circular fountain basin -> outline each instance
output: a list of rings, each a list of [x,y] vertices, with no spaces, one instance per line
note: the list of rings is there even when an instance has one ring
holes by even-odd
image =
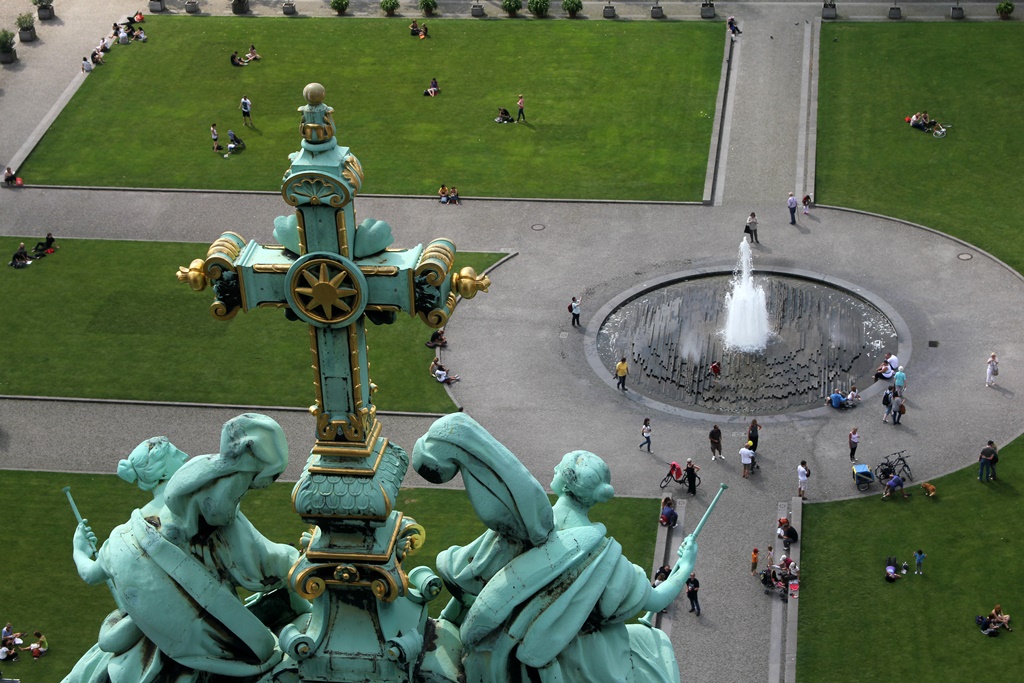
[[[892,351],[904,340],[898,352],[904,363],[909,359],[909,339],[906,326],[892,308],[873,295],[849,283],[804,271],[778,269],[756,271],[753,281],[765,291],[770,332],[764,351],[750,352],[729,348],[724,338],[726,294],[732,290],[734,275],[729,271],[705,271],[677,274],[626,293],[605,307],[594,345],[600,368],[610,368],[624,355],[630,362],[629,388],[671,412],[692,411],[723,415],[764,415],[794,413],[821,406],[834,388],[847,393],[853,384],[862,392],[873,383],[873,374],[885,351]],[[717,383],[708,369],[715,360],[721,364],[721,376]]]

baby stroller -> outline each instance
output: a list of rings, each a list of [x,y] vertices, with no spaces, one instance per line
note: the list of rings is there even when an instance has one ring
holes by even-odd
[[[776,590],[782,602],[788,602],[788,591],[787,582],[784,577],[776,567],[768,567],[760,571],[759,576],[760,581],[764,587],[764,592],[767,596]]]
[[[230,129],[228,132],[229,139],[228,152],[231,153],[238,152],[244,150],[246,146],[243,140],[239,137]]]

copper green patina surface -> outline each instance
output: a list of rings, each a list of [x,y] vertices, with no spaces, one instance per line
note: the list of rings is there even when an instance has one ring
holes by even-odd
[[[223,425],[220,453],[190,458],[160,436],[142,443],[119,467],[120,476],[155,494],[152,502],[132,514],[98,549],[87,520],[81,520],[74,539],[74,558],[81,577],[90,584],[107,583],[118,605],[101,627],[99,640],[65,679],[68,683],[323,682],[679,681],[678,669],[668,637],[646,623],[625,625],[638,612],[661,610],[677,597],[696,559],[698,526],[679,548],[679,559],[669,579],[652,588],[644,569],[629,562],[602,525],[589,521],[589,508],[614,496],[607,465],[593,453],[577,450],[564,456],[550,485],[559,498],[552,508],[542,486],[508,450],[470,417],[458,413],[439,419],[415,445],[413,465],[429,482],[444,483],[461,474],[474,509],[489,530],[466,547],[452,547],[437,556],[437,574],[423,566],[406,572],[402,561],[422,545],[426,531],[393,506],[410,461],[405,451],[380,434],[369,371],[364,323],[389,324],[402,313],[439,328],[452,315],[458,300],[486,290],[490,281],[468,268],[452,274],[456,245],[444,238],[409,249],[394,249],[390,225],[370,218],[356,225],[354,203],[364,178],[358,159],[338,142],[322,86],[314,83],[304,89],[300,147],[282,181],[282,196],[295,211],[274,221],[275,244],[263,244],[226,232],[177,276],[198,292],[213,285],[212,315],[224,320],[259,307],[281,308],[289,319],[309,325],[315,388],[315,442],[292,496],[294,511],[312,526],[295,547],[269,542],[238,510],[246,491],[266,486],[284,471],[289,453],[281,426],[266,416],[245,413]],[[427,605],[445,585],[454,596],[437,621],[428,618]],[[238,599],[238,587],[254,592],[247,601]]]

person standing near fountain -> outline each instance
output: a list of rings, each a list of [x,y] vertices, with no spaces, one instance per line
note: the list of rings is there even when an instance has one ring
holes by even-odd
[[[742,478],[749,478],[750,472],[754,461],[755,453],[751,448],[752,444],[749,440],[745,446],[738,451],[741,458],[742,468]]]
[[[787,206],[789,210],[790,216],[790,225],[796,225],[796,214],[798,205],[798,201],[795,196],[794,192],[789,192],[787,202]]]
[[[748,434],[749,448],[756,453],[757,449],[759,432],[761,428],[756,419],[753,419],[748,429]]]
[[[626,378],[628,374],[628,365],[626,357],[621,357],[621,360],[616,364],[614,372],[617,382],[617,387],[623,391],[627,391],[625,384]]]
[[[715,424],[709,434],[710,447],[713,461],[718,457],[725,458],[722,454],[722,433],[718,425]]]
[[[758,222],[755,213],[753,211],[746,220],[744,231],[748,236],[751,243],[759,243],[757,231]]]
[[[858,433],[858,428],[854,427],[848,435],[848,443],[850,450],[850,462],[856,462],[855,454],[860,440],[860,436]]]

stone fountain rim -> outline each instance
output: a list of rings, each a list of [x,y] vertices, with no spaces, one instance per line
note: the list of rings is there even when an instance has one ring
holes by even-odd
[[[610,388],[615,388],[615,380],[600,358],[597,346],[598,333],[612,313],[630,301],[650,291],[681,282],[723,275],[734,275],[734,267],[710,266],[681,271],[647,280],[622,292],[599,309],[588,323],[584,338],[584,352],[593,372]],[[905,367],[909,363],[913,350],[909,326],[895,308],[873,292],[846,280],[806,269],[777,266],[760,266],[753,269],[753,275],[777,275],[807,280],[823,284],[865,301],[879,310],[893,325],[897,334],[897,355]],[[670,405],[631,390],[624,393],[626,398],[653,410],[688,419],[726,424],[748,423],[753,417],[763,424],[794,422],[798,419],[826,417],[834,413],[835,409],[823,405],[786,413],[740,415],[691,410]],[[864,400],[861,408],[866,410],[871,398],[880,397],[886,383],[876,382],[860,392]]]

